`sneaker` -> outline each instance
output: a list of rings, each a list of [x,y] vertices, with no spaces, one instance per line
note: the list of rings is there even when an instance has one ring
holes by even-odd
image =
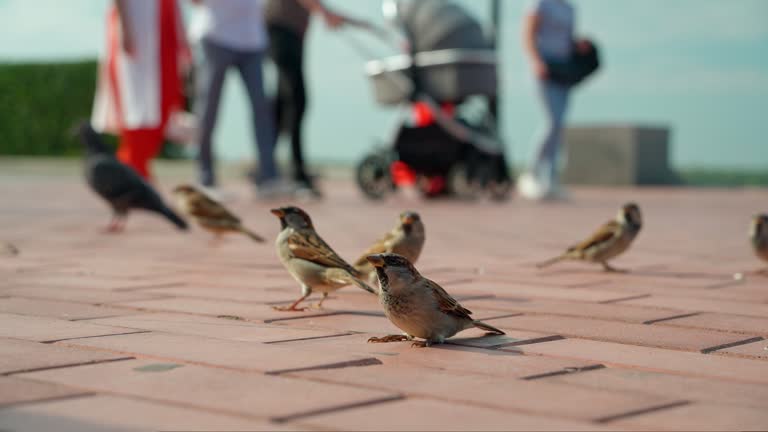
[[[297,189],[295,184],[286,180],[277,178],[277,179],[266,180],[256,186],[256,198],[259,200],[270,200],[293,197]]]
[[[323,198],[323,196],[319,189],[317,189],[313,183],[308,181],[297,181],[296,186],[295,192],[295,196],[299,199],[304,200],[319,200]]]
[[[550,181],[539,178],[529,172],[525,172],[518,179],[517,188],[518,194],[524,198],[537,201],[555,201],[568,199],[569,195],[567,191],[558,183],[553,183]]]

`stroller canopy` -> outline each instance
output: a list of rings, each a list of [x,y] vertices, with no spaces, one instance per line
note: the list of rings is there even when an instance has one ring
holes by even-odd
[[[420,52],[447,49],[491,49],[491,44],[487,38],[480,23],[468,12],[457,4],[447,0],[410,0],[401,2],[398,9],[399,18],[413,46],[414,52]]]

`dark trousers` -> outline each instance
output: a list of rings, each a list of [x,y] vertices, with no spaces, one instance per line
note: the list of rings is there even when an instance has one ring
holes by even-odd
[[[305,86],[303,61],[304,57],[304,39],[302,35],[285,27],[270,25],[268,29],[270,41],[269,53],[278,70],[278,88],[273,110],[277,133],[289,133],[291,142],[294,179],[301,182],[310,182],[305,168],[302,147],[302,126],[307,103],[307,98]]]

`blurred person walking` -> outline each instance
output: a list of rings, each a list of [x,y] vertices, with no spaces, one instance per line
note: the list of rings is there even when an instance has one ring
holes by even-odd
[[[545,121],[543,133],[539,138],[534,159],[530,167],[518,180],[518,191],[523,197],[531,199],[557,199],[565,197],[565,193],[560,184],[558,172],[558,166],[562,143],[562,134],[571,86],[555,78],[549,66],[555,63],[564,64],[571,60],[576,49],[580,51],[587,49],[584,41],[576,42],[574,38],[575,18],[575,8],[566,0],[535,0],[525,18],[523,40],[525,49],[529,57],[537,83],[539,97],[544,109]]]
[[[197,7],[196,15],[191,28],[191,38],[202,47],[203,56],[196,73],[196,109],[200,122],[200,132],[198,136],[199,154],[198,159],[199,181],[210,193],[217,183],[212,141],[212,137],[217,121],[220,102],[226,72],[233,67],[237,69],[245,85],[250,100],[255,145],[258,156],[258,175],[255,179],[258,197],[266,199],[290,193],[291,187],[280,180],[274,156],[275,138],[272,113],[264,92],[262,64],[268,41],[264,20],[262,0],[191,0]]]
[[[265,13],[270,41],[269,53],[278,70],[278,86],[274,106],[275,122],[277,133],[284,132],[290,135],[293,170],[293,177],[302,192],[307,192],[316,197],[321,196],[311,176],[307,172],[304,160],[302,131],[307,102],[304,68],[304,48],[305,36],[309,26],[311,14],[316,13],[322,15],[328,27],[337,28],[345,22],[346,18],[330,10],[319,0],[267,0]]]
[[[107,16],[106,48],[100,61],[99,72],[91,122],[96,131],[119,134],[119,146],[116,156],[122,162],[130,166],[146,179],[152,178],[149,162],[160,152],[166,133],[166,128],[173,113],[180,110],[183,105],[182,82],[181,75],[185,66],[192,62],[178,5],[176,0],[147,1],[143,0],[113,0]]]

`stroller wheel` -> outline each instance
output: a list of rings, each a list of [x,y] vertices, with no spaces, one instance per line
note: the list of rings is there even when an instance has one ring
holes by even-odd
[[[476,180],[470,180],[467,163],[461,162],[454,165],[448,172],[446,180],[446,186],[448,193],[457,198],[465,200],[473,200],[479,197],[481,189],[479,182]]]
[[[384,198],[394,187],[390,173],[389,161],[388,158],[380,153],[367,155],[358,165],[356,175],[358,185],[367,198],[377,200]]]

